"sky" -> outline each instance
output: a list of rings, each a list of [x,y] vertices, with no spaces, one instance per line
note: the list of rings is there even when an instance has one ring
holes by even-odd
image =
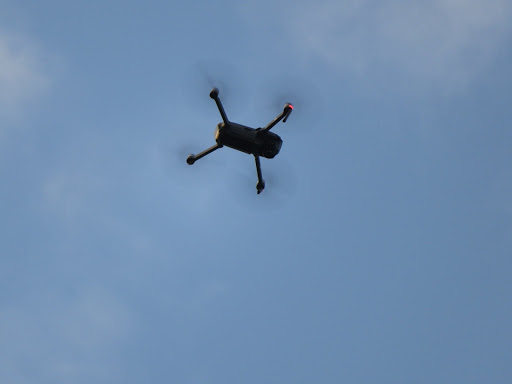
[[[0,382],[13,384],[80,383],[394,383],[510,383],[512,379],[512,279],[512,109],[512,3],[507,0],[441,0],[197,1],[193,2],[122,0],[28,1],[0,0],[0,341]],[[208,92],[217,85],[229,119],[255,128],[267,125],[289,101],[296,107],[287,122],[272,129],[285,141],[277,158],[261,160],[266,190],[257,196],[254,158],[225,147],[189,166],[184,159],[214,144],[214,128],[221,118]]]

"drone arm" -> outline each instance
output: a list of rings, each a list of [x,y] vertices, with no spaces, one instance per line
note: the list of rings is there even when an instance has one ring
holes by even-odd
[[[190,165],[194,164],[195,161],[201,158],[222,147],[223,146],[218,143],[209,148],[196,155],[191,154],[187,159],[187,163]]]
[[[282,120],[283,120],[283,124],[287,120],[293,109],[293,106],[290,104],[286,104],[282,113],[278,116],[270,123],[264,128],[263,127],[263,131],[267,131],[274,127],[274,126]]]
[[[259,156],[255,155],[255,160],[258,178],[258,182],[256,187],[257,189],[257,194],[260,194],[264,189],[265,185],[264,181],[262,177],[262,173],[261,169],[260,160]]]
[[[229,121],[225,112],[222,104],[219,98],[219,92],[217,88],[214,88],[210,93],[210,97],[215,101],[220,113],[223,120],[226,125]]]

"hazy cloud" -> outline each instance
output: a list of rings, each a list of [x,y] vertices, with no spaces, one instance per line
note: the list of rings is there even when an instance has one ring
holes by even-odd
[[[55,213],[59,213],[67,217],[73,216],[83,212],[84,208],[83,206],[87,189],[90,189],[90,180],[83,180],[84,175],[68,174],[56,174],[48,178],[43,185],[43,194],[46,207]]]
[[[117,344],[128,338],[135,324],[134,315],[123,302],[110,291],[98,287],[84,287],[76,294],[61,294],[54,296],[56,292],[39,292],[37,303],[30,301],[17,303],[15,307],[0,308],[0,339],[2,340],[0,370],[0,379],[4,382],[16,383],[49,382],[59,381],[84,383],[91,377],[99,378],[101,382],[109,382],[116,374],[107,361],[113,350],[117,350]]]
[[[474,0],[390,1],[352,0],[348,1],[326,0],[291,8],[287,26],[299,50],[307,57],[319,57],[344,74],[374,81],[379,78],[390,76],[395,80],[402,80],[436,87],[441,86],[449,93],[465,87],[496,55],[500,46],[509,40],[512,3],[506,0]]]
[[[0,117],[11,116],[21,113],[27,102],[42,94],[49,87],[50,83],[49,77],[45,72],[43,55],[35,46],[26,39],[5,33],[0,30]]]

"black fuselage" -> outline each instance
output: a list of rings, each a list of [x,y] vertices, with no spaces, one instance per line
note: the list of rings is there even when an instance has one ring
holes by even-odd
[[[226,123],[218,123],[215,133],[215,139],[218,145],[225,146],[247,153],[268,158],[274,158],[279,152],[282,145],[282,140],[278,135],[267,130],[263,130],[260,128],[256,129],[230,122]]]

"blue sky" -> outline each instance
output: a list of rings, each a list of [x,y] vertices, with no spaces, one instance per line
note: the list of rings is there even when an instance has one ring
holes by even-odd
[[[512,220],[512,74],[512,4],[507,0],[362,1],[221,1],[217,2],[111,1],[35,2],[0,0],[0,362],[0,382],[11,383],[263,383],[509,383],[512,378],[511,290]],[[261,161],[267,189],[257,196],[254,161],[250,156],[224,148],[188,167],[185,156],[214,144],[213,130],[221,118],[208,94],[212,85],[219,85],[226,112],[232,121],[256,127],[268,124],[289,100],[296,106],[288,122],[274,128],[285,142],[276,159]]]

